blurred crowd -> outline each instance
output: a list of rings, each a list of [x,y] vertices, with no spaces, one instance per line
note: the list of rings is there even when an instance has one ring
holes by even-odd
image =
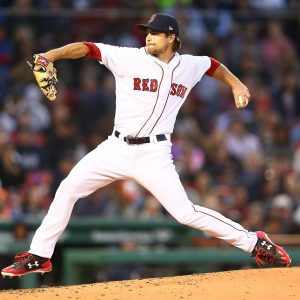
[[[180,24],[183,45],[180,53],[211,56],[222,62],[248,86],[252,96],[248,109],[240,110],[235,108],[231,91],[225,86],[206,76],[196,85],[179,113],[173,136],[173,159],[189,197],[193,203],[213,209],[253,230],[261,229],[271,233],[300,233],[300,96],[299,79],[300,47],[298,39],[300,31],[299,18],[291,13],[300,10],[299,1],[276,0],[220,1],[164,0],[157,1],[101,0],[60,1],[56,0],[28,0],[0,1],[0,5],[4,10],[0,18],[0,220],[16,221],[44,216],[62,179],[67,175],[76,162],[105,139],[112,131],[113,125],[115,92],[114,79],[110,72],[96,62],[86,59],[57,61],[56,65],[59,75],[59,93],[56,101],[50,104],[41,93],[26,62],[31,59],[33,53],[39,53],[76,41],[99,41],[115,45],[140,47],[144,45],[144,35],[134,29],[134,25],[145,21],[153,12],[162,11],[176,15]],[[84,199],[80,199],[75,206],[73,216],[125,217],[145,219],[171,218],[155,198],[133,181],[120,181],[96,192]],[[108,14],[95,13],[94,9],[108,9]],[[276,17],[267,14],[271,10]],[[90,14],[82,13],[89,9]]]

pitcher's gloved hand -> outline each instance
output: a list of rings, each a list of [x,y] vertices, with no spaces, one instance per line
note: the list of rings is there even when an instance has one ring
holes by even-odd
[[[53,101],[56,99],[56,94],[58,93],[57,88],[58,81],[57,78],[57,72],[52,61],[51,61],[45,57],[39,54],[34,54],[33,57],[33,61],[31,64],[28,60],[27,62],[28,64],[31,68],[38,84],[40,88],[43,93],[48,99],[48,100]]]

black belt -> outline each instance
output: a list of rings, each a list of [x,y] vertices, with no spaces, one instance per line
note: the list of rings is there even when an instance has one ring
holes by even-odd
[[[127,136],[123,138],[126,143],[131,145],[134,144],[141,144],[150,143],[150,137],[134,137],[130,135]],[[167,140],[167,138],[165,134],[160,134],[155,136],[158,142],[159,141],[163,141]],[[121,133],[116,130],[114,133],[114,134],[118,139]]]

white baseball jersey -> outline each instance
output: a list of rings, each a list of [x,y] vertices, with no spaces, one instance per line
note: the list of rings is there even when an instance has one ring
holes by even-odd
[[[86,43],[89,47],[93,48],[94,58],[104,65],[113,73],[116,83],[116,104],[115,129],[125,134],[130,134],[140,137],[173,132],[174,124],[179,110],[192,88],[211,67],[211,59],[206,56],[180,55],[176,53],[172,60],[167,64],[147,53],[146,48],[129,48],[113,46],[100,43]]]
[[[116,180],[123,179],[130,179],[136,181],[153,194],[157,199],[176,220],[181,223],[203,231],[213,236],[224,240],[231,244],[248,252],[252,251],[257,241],[257,235],[253,232],[249,232],[240,225],[228,219],[217,212],[194,204],[189,200],[177,173],[172,159],[170,134],[173,130],[178,111],[192,88],[201,78],[206,73],[211,75],[216,67],[220,64],[205,55],[201,57],[175,54],[172,60],[167,64],[148,54],[144,48],[125,48],[96,43],[86,43],[90,49],[88,57],[96,59],[114,74],[116,81],[116,105],[115,128],[122,136],[131,135],[139,137],[150,137],[146,143],[135,145],[128,144],[117,134],[113,134],[105,141],[79,161],[60,185],[47,214],[34,236],[29,252],[44,257],[51,257],[58,239],[67,225],[74,205],[79,198],[83,198],[100,188]],[[164,135],[162,139],[157,138],[157,134]]]

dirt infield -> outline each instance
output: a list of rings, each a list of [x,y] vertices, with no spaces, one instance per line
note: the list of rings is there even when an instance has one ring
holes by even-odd
[[[156,299],[169,300],[179,300],[183,299],[194,300],[204,299],[208,300],[213,299],[231,300],[266,299],[270,299],[274,300],[279,299],[300,299],[300,267],[285,269],[278,269],[244,270],[196,275],[138,280],[113,282],[52,288],[5,291],[0,292],[0,300],[16,300],[20,299],[29,300],[39,299],[46,300],[64,299],[123,300],[152,300]]]

